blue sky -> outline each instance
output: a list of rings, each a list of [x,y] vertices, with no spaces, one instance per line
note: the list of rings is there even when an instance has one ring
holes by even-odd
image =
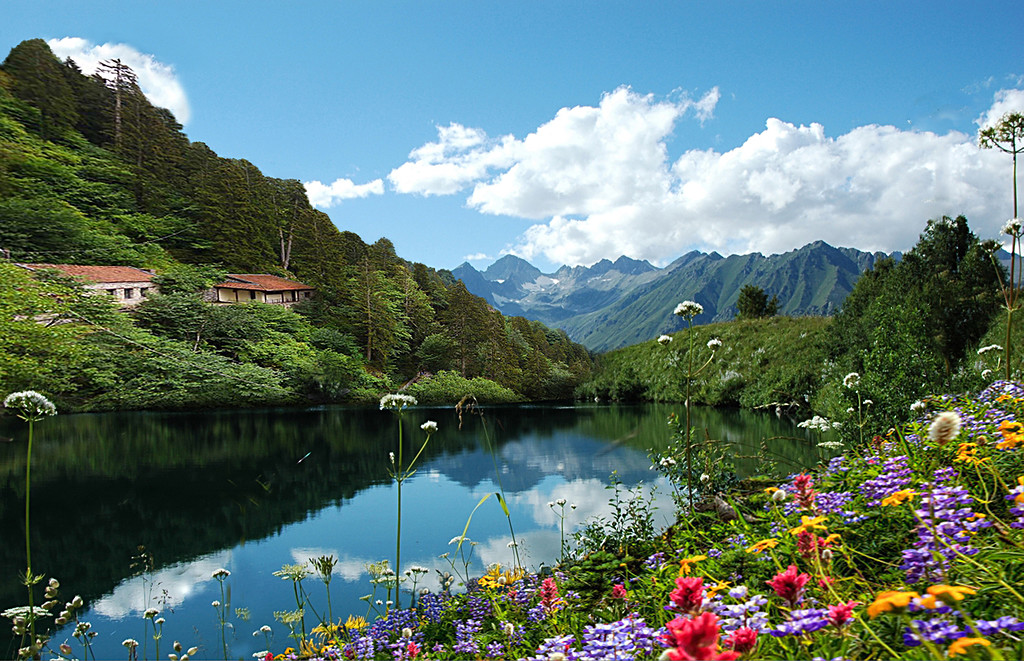
[[[150,99],[175,111],[191,140],[205,142],[221,156],[247,159],[268,175],[305,181],[312,199],[341,228],[359,233],[368,243],[387,235],[404,258],[450,269],[469,257],[480,268],[507,251],[526,257],[543,269],[626,255],[664,264],[689,250],[784,252],[814,240],[869,250],[905,250],[913,245],[928,218],[965,213],[978,235],[993,237],[1012,212],[1009,156],[975,148],[978,126],[1008,110],[1024,110],[1024,2],[1003,2],[506,2],[208,2],[61,2],[19,0],[4,7],[0,45],[8,49],[25,39],[42,38],[87,69],[90,61],[116,56],[134,66]]]

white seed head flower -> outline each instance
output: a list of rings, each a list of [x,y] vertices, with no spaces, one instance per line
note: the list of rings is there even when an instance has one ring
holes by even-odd
[[[558,506],[563,506],[566,504],[567,500],[564,498],[560,498],[555,501]]]
[[[215,600],[211,602],[211,606],[215,608],[219,608],[221,606],[221,602],[219,600]]]
[[[219,579],[228,577],[231,573],[230,571],[224,568],[220,568],[211,573],[211,577],[215,579]]]
[[[929,439],[939,445],[943,445],[947,443],[958,435],[961,427],[961,419],[957,413],[950,411],[945,411],[938,414],[933,420],[929,428]]]
[[[503,626],[503,632],[506,637],[510,637],[514,635],[515,631],[515,625],[510,622],[506,622]]]
[[[122,641],[122,645],[130,649],[136,648],[139,644],[137,640],[130,638],[128,638]]]
[[[426,421],[419,427],[424,431],[429,434],[436,432],[438,427],[437,423],[434,421]]]
[[[404,627],[402,630],[401,634],[403,638],[407,639],[411,639],[413,635],[412,629],[409,627]]]
[[[676,306],[674,314],[685,318],[690,319],[703,313],[703,306],[693,301],[685,301]]]
[[[709,482],[711,478],[709,474],[705,473],[702,473],[699,479],[701,483],[705,483]]]
[[[782,489],[778,489],[773,492],[771,497],[774,502],[780,502],[784,501],[787,497],[787,493]]]
[[[57,415],[57,410],[53,403],[39,392],[29,390],[9,394],[4,400],[4,406],[14,411],[17,416],[27,421],[38,421],[45,417]]]
[[[666,334],[661,334],[657,340],[659,344],[663,345],[667,345],[673,341],[673,337]]]
[[[860,377],[859,373],[853,372],[847,374],[843,381],[844,386],[850,389],[856,388],[860,381]]]
[[[143,617],[146,619],[153,619],[159,612],[156,608],[149,608],[144,612]]]
[[[1022,222],[1020,218],[1010,218],[1004,225],[1002,229],[1002,233],[1014,236],[1020,236],[1022,232]]]
[[[723,343],[719,338],[713,338],[707,342],[707,346],[710,350],[714,351],[721,347]]]
[[[382,397],[380,401],[380,410],[391,409],[396,411],[400,411],[407,407],[414,406],[418,403],[415,397],[401,394],[389,394]]]

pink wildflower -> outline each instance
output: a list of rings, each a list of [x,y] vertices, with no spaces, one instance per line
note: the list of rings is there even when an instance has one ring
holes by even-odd
[[[552,610],[559,597],[558,588],[554,578],[548,577],[542,582],[541,589],[541,605],[547,610]]]
[[[611,599],[616,599],[627,600],[627,593],[624,585],[621,583],[613,586],[611,594]]]
[[[663,637],[664,642],[672,649],[668,650],[667,658],[673,661],[733,661],[739,657],[739,652],[733,651],[717,652],[719,633],[718,615],[706,612],[693,619],[677,617],[665,625],[668,631]]]
[[[845,624],[849,622],[852,617],[853,608],[861,603],[854,601],[849,601],[843,604],[831,605],[828,607],[829,611],[828,619],[830,624],[838,628],[842,628]]]
[[[790,565],[786,571],[778,573],[771,581],[765,583],[770,586],[780,598],[787,602],[791,608],[803,600],[804,588],[810,577],[807,573],[799,573],[796,565]]]
[[[733,632],[730,636],[723,641],[724,646],[733,650],[739,654],[743,654],[753,649],[757,643],[757,631],[748,627],[740,627]]]
[[[670,593],[670,598],[676,609],[686,613],[694,613],[699,610],[703,602],[704,596],[703,577],[677,577],[676,582],[677,588]]]
[[[796,490],[795,499],[800,509],[811,511],[815,511],[815,501],[816,493],[813,488],[813,482],[809,474],[800,474],[794,478],[793,483]]]

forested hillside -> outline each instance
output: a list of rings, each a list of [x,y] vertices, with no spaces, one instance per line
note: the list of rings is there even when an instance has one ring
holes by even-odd
[[[487,377],[496,399],[565,397],[590,372],[591,360],[586,349],[537,322],[502,316],[445,272],[401,259],[387,238],[368,246],[355,233],[340,231],[326,215],[312,208],[300,181],[266,177],[249,161],[220,157],[201,142],[191,142],[170,112],[148,103],[128,66],[111,60],[94,76],[84,76],[73,61],[59,62],[43,40],[34,39],[15,46],[0,67],[0,247],[8,264],[0,264],[0,304],[4,309],[0,384],[5,392],[22,388],[45,389],[80,408],[224,405],[241,402],[344,401],[391,389],[425,373],[450,372],[440,393],[418,383],[422,396],[450,397],[469,378]],[[115,314],[104,300],[82,301],[73,282],[31,280],[12,265],[18,262],[137,266],[158,271],[163,292],[139,306],[138,315]],[[275,274],[311,285],[319,292],[313,301],[288,310],[247,305],[218,308],[201,303],[198,292],[230,272]],[[45,313],[76,322],[74,330],[55,323],[37,328],[31,316]],[[62,369],[48,369],[46,354],[61,350]]]

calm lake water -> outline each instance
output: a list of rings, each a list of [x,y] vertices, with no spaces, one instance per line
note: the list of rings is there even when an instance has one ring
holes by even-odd
[[[139,658],[155,658],[154,642],[144,628],[143,611],[154,606],[166,620],[159,653],[165,659],[173,640],[201,648],[198,658],[221,658],[220,631],[211,601],[221,599],[220,586],[210,575],[220,567],[230,570],[228,643],[233,657],[246,659],[268,645],[251,634],[265,624],[273,628],[272,648],[278,652],[290,644],[285,626],[274,621],[273,612],[296,608],[291,583],[272,575],[284,565],[331,553],[339,559],[331,585],[334,616],[367,615],[367,602],[359,599],[371,591],[364,564],[395,557],[396,492],[388,473],[388,453],[397,449],[396,416],[373,409],[323,407],[186,413],[127,413],[62,415],[39,422],[33,451],[32,540],[34,570],[60,579],[62,600],[81,594],[88,606],[82,617],[98,634],[93,643],[96,658],[128,658],[120,642],[130,637],[140,641]],[[661,493],[655,497],[663,524],[672,514],[670,487],[651,470],[647,450],[668,444],[667,414],[683,409],[679,404],[485,407],[484,420],[524,560],[531,568],[558,561],[561,521],[547,503],[566,498],[565,535],[588,518],[606,514],[611,472],[627,486],[643,483]],[[436,570],[452,570],[440,555],[455,548],[448,542],[462,532],[474,507],[485,495],[498,490],[495,464],[479,417],[467,416],[461,431],[455,409],[414,408],[404,415],[407,448],[423,439],[419,424],[432,419],[440,426],[418,463],[418,471],[403,487],[402,562],[432,570],[419,585],[437,590]],[[759,442],[765,438],[784,466],[812,465],[817,457],[814,444],[792,420],[742,410],[697,410],[693,425],[734,445],[739,471],[750,473]],[[26,425],[3,418],[0,435],[15,441],[0,444],[0,528],[6,543],[0,546],[0,610],[27,602],[17,577],[24,567],[23,522]],[[509,524],[493,496],[474,513],[467,535],[474,541],[471,571],[478,576],[489,563],[511,564]],[[153,571],[140,574],[131,564],[140,544],[156,559]],[[323,584],[313,576],[303,583],[324,609]],[[67,628],[54,636],[53,646],[67,639],[81,659],[83,650]],[[14,658],[10,637],[1,639],[3,658]]]

